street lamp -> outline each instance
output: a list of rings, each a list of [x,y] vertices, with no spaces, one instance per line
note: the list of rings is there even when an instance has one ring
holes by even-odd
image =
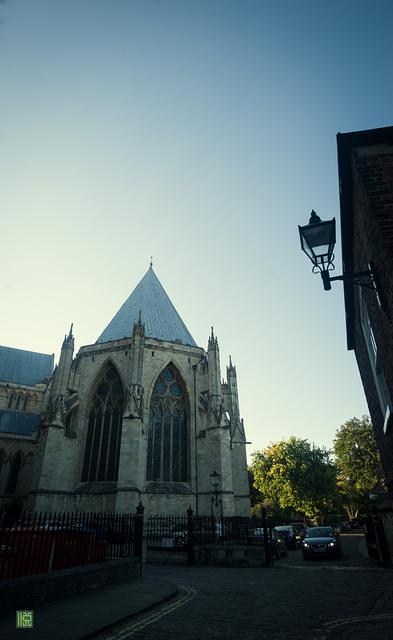
[[[330,280],[328,275],[328,271],[334,269],[333,261],[334,257],[333,251],[336,239],[335,224],[335,218],[329,221],[322,222],[319,216],[312,210],[309,224],[299,228],[301,247],[313,264],[313,273],[320,272],[323,280],[325,290],[331,289]]]
[[[368,270],[362,271],[355,273],[348,273],[338,276],[330,277],[329,272],[335,269],[333,262],[335,257],[333,252],[336,239],[336,223],[335,218],[327,221],[321,221],[320,217],[312,210],[308,225],[298,226],[300,238],[301,248],[306,254],[313,264],[312,273],[320,273],[323,282],[324,290],[330,290],[332,281],[340,280],[346,282],[373,289],[377,296],[379,305],[384,308],[382,295],[374,264],[370,262]],[[363,278],[370,278],[369,282],[364,282]]]
[[[211,498],[211,511],[212,519],[214,516],[214,507],[220,507],[221,520],[223,519],[223,508],[222,501],[218,495],[218,488],[221,478],[220,474],[215,471],[210,474],[211,481],[214,488],[215,496]]]

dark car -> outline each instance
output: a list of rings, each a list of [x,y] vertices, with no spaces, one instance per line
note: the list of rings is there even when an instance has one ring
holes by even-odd
[[[272,549],[272,554],[273,558],[278,559],[282,556],[287,554],[287,548],[284,539],[273,529],[267,529],[269,539],[271,535]],[[260,527],[251,530],[249,537],[249,542],[253,543],[255,542],[264,543],[264,529]]]
[[[305,560],[314,558],[323,557],[341,558],[343,554],[342,546],[340,541],[333,528],[329,526],[330,527],[311,527],[308,529],[307,536],[303,541],[302,546],[303,556]]]
[[[307,527],[304,523],[300,522],[291,522],[290,525],[294,527],[301,537],[302,540],[306,537],[307,533]]]
[[[301,546],[301,541],[302,539],[300,533],[291,525],[284,525],[280,526],[277,526],[274,528],[281,538],[283,538],[288,549],[296,549]]]
[[[227,526],[217,522],[213,525],[210,523],[203,523],[200,525],[193,528],[193,532],[194,544],[207,544],[217,542],[223,542],[229,535]],[[171,533],[173,543],[167,546],[183,547],[187,545],[188,537],[188,533],[187,529],[177,529]]]

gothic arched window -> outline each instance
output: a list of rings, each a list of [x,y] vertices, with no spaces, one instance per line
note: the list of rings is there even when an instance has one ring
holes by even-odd
[[[173,365],[168,365],[160,374],[155,385],[150,405],[147,462],[147,480],[155,480],[178,482],[187,482],[189,477],[188,466],[189,462],[188,401],[185,389],[180,377]]]
[[[109,363],[105,368],[99,380],[91,403],[82,473],[82,481],[108,481],[117,480],[118,474],[122,418],[124,407],[124,396],[122,382],[114,366]]]

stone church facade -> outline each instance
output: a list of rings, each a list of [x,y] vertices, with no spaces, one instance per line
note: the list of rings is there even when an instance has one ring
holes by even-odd
[[[207,351],[197,345],[175,309],[151,266],[146,274],[94,344],[83,346],[75,356],[72,328],[64,339],[58,364],[52,375],[37,381],[8,375],[0,365],[0,491],[3,509],[15,501],[24,508],[40,511],[132,511],[141,499],[148,514],[169,514],[184,513],[189,505],[199,514],[210,514],[214,492],[210,476],[215,470],[220,476],[218,491],[225,515],[251,515],[243,422],[240,417],[236,369],[230,361],[226,369],[226,381],[221,379],[218,339],[211,330]],[[18,394],[28,397],[25,405],[24,397],[15,405]]]

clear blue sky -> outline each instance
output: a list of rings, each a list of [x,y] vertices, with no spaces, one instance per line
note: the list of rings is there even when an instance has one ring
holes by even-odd
[[[391,125],[393,99],[392,64],[393,3],[389,0],[306,1],[196,0],[10,0],[0,4],[0,72],[1,294],[0,344],[57,354],[64,334],[73,321],[77,347],[94,342],[146,271],[153,254],[155,271],[197,343],[205,347],[212,324],[220,342],[223,375],[230,353],[237,368],[241,407],[251,451],[294,434],[330,448],[336,429],[347,419],[368,412],[353,353],[347,352],[342,287],[339,282],[327,293],[299,247],[297,224],[306,224],[312,207],[325,219],[339,215],[335,133]],[[342,269],[338,244],[337,273]]]

